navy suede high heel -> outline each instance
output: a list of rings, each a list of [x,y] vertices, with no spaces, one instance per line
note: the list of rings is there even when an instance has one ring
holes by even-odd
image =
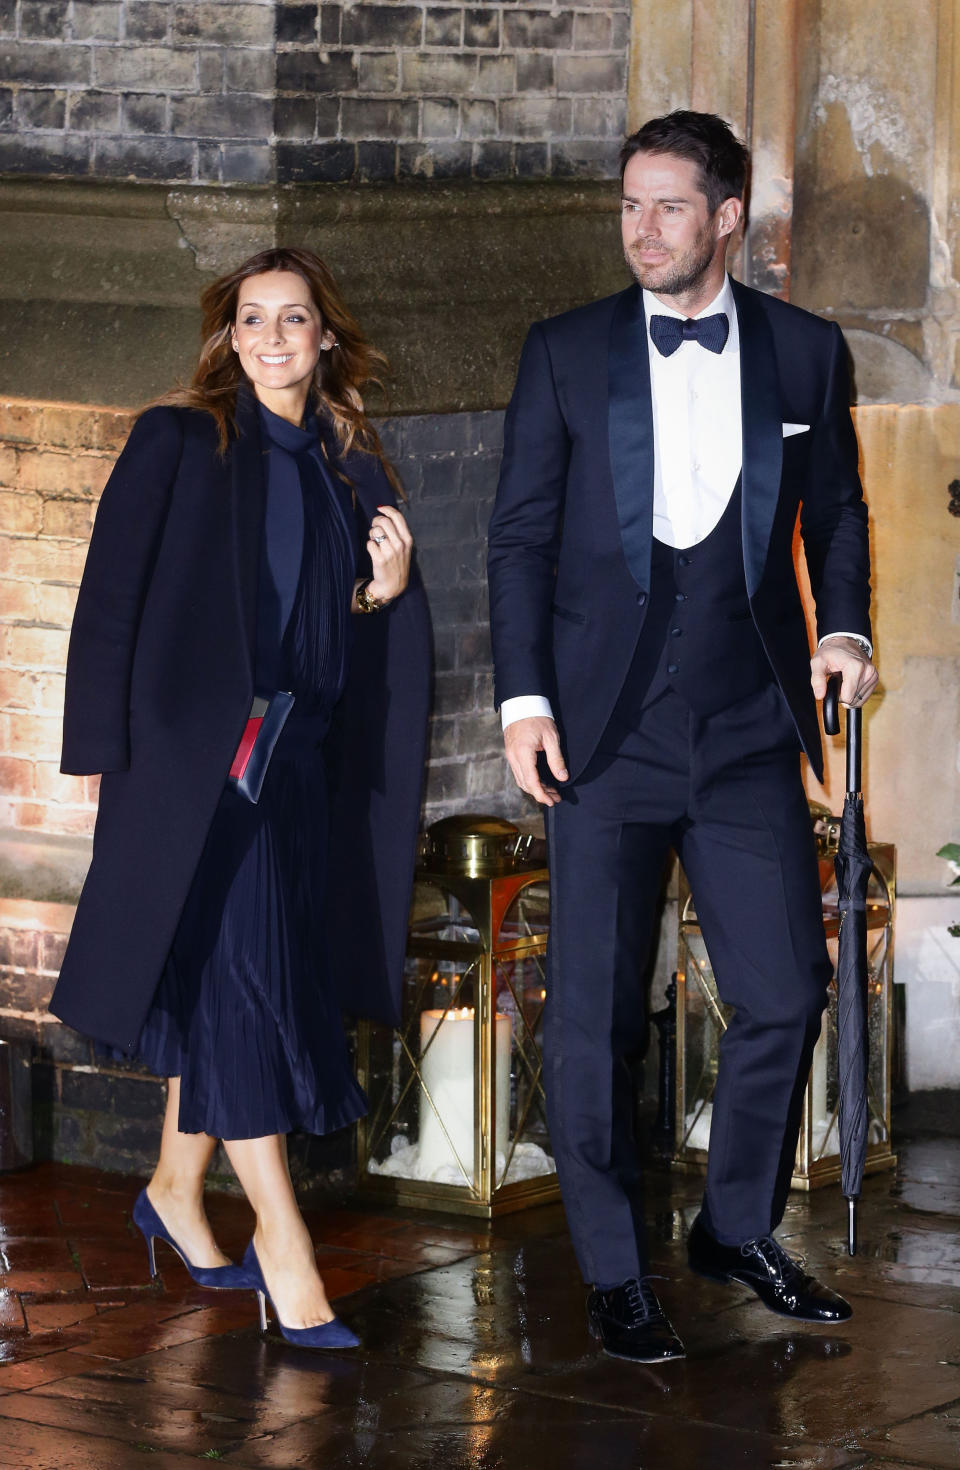
[[[132,1213],[133,1221],[146,1239],[150,1272],[152,1279],[158,1276],[155,1254],[155,1240],[160,1239],[166,1242],[180,1258],[194,1282],[200,1286],[215,1289],[229,1289],[250,1288],[253,1284],[243,1268],[232,1263],[220,1267],[210,1268],[196,1267],[190,1262],[185,1253],[169,1232],[143,1189],[135,1202]]]
[[[336,1316],[329,1322],[306,1328],[288,1328],[281,1322],[268,1292],[252,1239],[247,1247],[242,1262],[242,1267],[257,1296],[261,1332],[267,1332],[267,1318],[266,1305],[269,1300],[281,1334],[286,1341],[296,1346],[314,1349],[345,1349],[360,1346],[359,1338]]]

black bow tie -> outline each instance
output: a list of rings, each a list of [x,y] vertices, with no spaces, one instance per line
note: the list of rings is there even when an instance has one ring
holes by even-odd
[[[724,312],[703,318],[687,319],[662,315],[651,315],[649,326],[651,338],[661,354],[668,357],[676,351],[684,340],[698,341],[702,347],[717,354],[723,351],[729,332],[729,320]]]

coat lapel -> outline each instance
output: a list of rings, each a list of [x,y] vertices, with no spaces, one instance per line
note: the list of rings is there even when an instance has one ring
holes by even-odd
[[[643,590],[649,589],[654,475],[654,442],[649,363],[642,292],[638,286],[632,286],[618,298],[611,323],[608,360],[608,430],[609,456],[622,542],[627,565],[635,581]]]
[[[245,384],[237,392],[236,417],[238,436],[231,448],[232,500],[239,626],[243,629],[249,673],[252,683],[254,670],[259,562],[265,507],[265,470],[256,397]]]
[[[783,451],[781,400],[778,372],[771,327],[756,294],[733,279],[732,284],[737,311],[740,339],[742,426],[742,528],[747,594],[752,598],[761,583],[780,490]]]

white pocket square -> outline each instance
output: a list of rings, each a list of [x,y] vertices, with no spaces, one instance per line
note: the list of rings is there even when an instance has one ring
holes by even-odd
[[[782,433],[784,438],[801,433],[809,431],[810,425],[799,423],[790,423],[786,422],[782,424]]]

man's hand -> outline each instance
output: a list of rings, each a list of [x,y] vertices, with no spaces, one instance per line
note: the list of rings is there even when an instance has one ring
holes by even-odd
[[[557,780],[563,782],[568,779],[555,721],[543,716],[533,716],[514,721],[508,725],[504,733],[506,756],[518,786],[538,802],[546,806],[557,804],[561,798],[557,789],[542,784],[537,769],[537,756],[540,751],[545,752],[548,767]]]
[[[819,702],[825,695],[829,676],[834,673],[842,674],[840,701],[846,706],[861,707],[878,686],[879,673],[860,644],[847,636],[830,637],[818,648],[811,661],[811,682],[814,694]]]

